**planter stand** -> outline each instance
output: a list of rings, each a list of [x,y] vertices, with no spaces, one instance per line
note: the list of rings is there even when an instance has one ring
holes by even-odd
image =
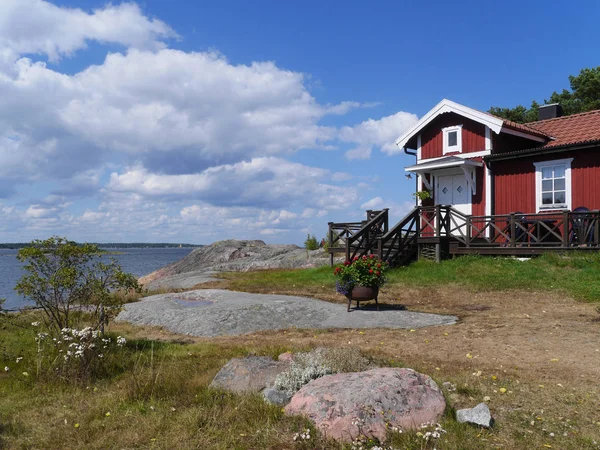
[[[356,309],[360,309],[360,301],[375,300],[377,311],[379,311],[378,297],[379,287],[367,287],[359,286],[353,288],[346,296],[348,299],[348,307],[347,311],[350,313],[351,303],[354,299],[357,303]]]

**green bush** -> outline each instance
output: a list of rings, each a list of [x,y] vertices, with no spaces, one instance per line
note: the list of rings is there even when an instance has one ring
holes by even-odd
[[[305,248],[308,250],[316,250],[320,248],[319,243],[316,238],[315,235],[312,235],[308,234],[306,239],[304,243]]]

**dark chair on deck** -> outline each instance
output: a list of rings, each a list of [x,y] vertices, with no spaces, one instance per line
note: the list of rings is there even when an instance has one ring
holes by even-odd
[[[570,231],[569,240],[573,246],[584,246],[593,243],[594,235],[594,220],[587,207],[580,206],[573,210],[570,221]]]

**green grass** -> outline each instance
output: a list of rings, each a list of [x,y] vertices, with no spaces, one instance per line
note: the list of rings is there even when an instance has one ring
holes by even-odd
[[[426,261],[419,261],[405,267],[391,269],[388,273],[388,286],[431,287],[442,286],[454,283],[468,289],[491,291],[503,291],[509,289],[517,289],[543,291],[563,291],[577,299],[591,302],[600,300],[600,252],[582,252],[565,255],[550,253],[525,261],[521,261],[507,257],[464,256],[437,263]],[[272,291],[328,295],[336,287],[331,267],[325,266],[320,268],[285,270],[269,270],[239,273],[225,273],[220,276],[228,281],[228,288],[235,290],[257,292],[267,292]]]
[[[565,292],[579,300],[592,301],[600,301],[600,253],[581,253],[565,255],[550,253],[525,261],[504,257],[465,256],[445,261],[439,264],[422,260],[409,266],[389,271],[389,283],[411,286],[439,286],[455,283],[467,288],[486,291],[503,291],[509,289],[517,289],[543,291],[549,290]]]

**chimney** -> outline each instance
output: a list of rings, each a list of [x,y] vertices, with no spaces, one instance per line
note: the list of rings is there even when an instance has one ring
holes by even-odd
[[[541,105],[540,104],[538,112],[538,120],[542,121],[545,120],[560,117],[563,115],[563,109],[559,103],[555,103],[551,104]]]

